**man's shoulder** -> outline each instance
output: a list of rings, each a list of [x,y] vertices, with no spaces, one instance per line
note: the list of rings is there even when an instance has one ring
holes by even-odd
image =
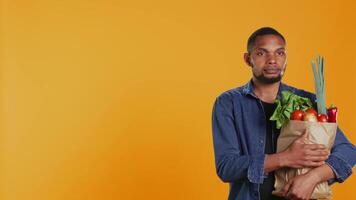
[[[217,99],[231,99],[235,97],[241,96],[243,92],[244,86],[243,84],[242,86],[238,86],[224,91],[220,93],[217,97]]]
[[[217,99],[226,100],[235,98],[239,98],[243,96],[243,94],[248,93],[249,89],[249,84],[243,84],[245,85],[238,86],[234,88],[224,91],[218,95]],[[285,90],[287,90],[299,96],[305,97],[310,99],[313,101],[317,100],[316,99],[316,95],[313,93],[309,91],[299,88],[289,85],[285,83],[281,83],[282,91]]]

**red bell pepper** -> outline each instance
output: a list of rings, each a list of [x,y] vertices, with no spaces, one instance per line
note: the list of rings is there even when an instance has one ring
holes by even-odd
[[[327,109],[328,118],[328,122],[332,123],[336,123],[337,121],[337,114],[338,110],[337,107],[336,107],[333,105],[331,105],[331,107]]]

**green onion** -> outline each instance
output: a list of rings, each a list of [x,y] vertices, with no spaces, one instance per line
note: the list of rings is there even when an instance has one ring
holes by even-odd
[[[315,89],[317,101],[317,105],[318,113],[325,114],[327,114],[326,107],[325,98],[325,94],[324,75],[324,58],[320,56],[317,56],[315,60],[311,62],[312,67],[313,71],[314,78],[315,84]]]

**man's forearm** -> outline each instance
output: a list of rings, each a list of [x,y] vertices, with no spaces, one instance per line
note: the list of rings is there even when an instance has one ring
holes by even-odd
[[[274,171],[280,168],[287,166],[286,160],[287,162],[286,155],[284,152],[280,152],[282,153],[270,154],[266,155],[264,166],[264,173],[268,173],[272,171]]]
[[[313,169],[308,172],[307,174],[314,177],[315,181],[318,183],[320,183],[326,181],[330,179],[335,178],[335,175],[332,169],[326,164],[325,164],[321,166]]]

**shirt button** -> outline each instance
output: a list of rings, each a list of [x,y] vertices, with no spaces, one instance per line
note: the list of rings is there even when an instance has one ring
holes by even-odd
[[[263,140],[260,140],[260,143],[263,144]]]

